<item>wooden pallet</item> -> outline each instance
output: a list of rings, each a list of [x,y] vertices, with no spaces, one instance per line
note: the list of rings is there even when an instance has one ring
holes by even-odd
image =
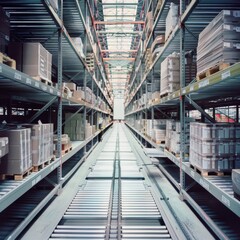
[[[191,164],[190,165],[190,166],[194,171],[198,173],[202,176],[204,177],[213,176],[222,176],[231,174],[231,172],[229,171],[225,171],[227,172],[221,171],[209,170],[203,169],[197,166],[195,166]]]
[[[46,161],[46,162],[40,164],[36,166],[33,166],[33,172],[38,172],[39,171],[48,165],[56,159],[54,155],[53,155],[51,159]]]
[[[176,153],[172,151],[170,151],[175,157],[179,158],[180,157],[180,153]],[[185,158],[188,158],[189,156],[189,154],[185,153]]]
[[[16,61],[13,59],[12,59],[4,54],[0,52],[0,63],[2,63],[9,66],[10,67],[14,69],[16,69]]]
[[[225,69],[231,65],[228,63],[219,63],[215,65],[202,72],[197,74],[197,78],[196,76],[197,81],[199,81],[209,76],[213,75],[213,74]]]
[[[0,174],[0,180],[5,180],[9,179],[7,180],[11,179],[12,181],[12,179],[16,181],[21,181],[26,177],[30,175],[33,170],[33,167],[31,167],[23,173],[21,174]]]
[[[165,93],[160,93],[160,98],[162,98],[166,97],[170,94],[172,93],[169,92],[163,92]]]
[[[53,86],[53,85],[52,81],[41,78],[43,77],[37,76],[35,76],[31,78],[35,78],[33,79],[37,80],[49,86]]]
[[[61,155],[64,155],[72,150],[72,147],[71,147],[61,150]],[[57,155],[57,151],[55,149],[54,154]]]

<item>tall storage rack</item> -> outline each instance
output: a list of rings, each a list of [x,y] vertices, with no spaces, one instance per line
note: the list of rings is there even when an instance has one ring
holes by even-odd
[[[239,231],[235,232],[234,222],[239,221],[240,211],[240,202],[233,195],[231,176],[212,176],[204,177],[193,169],[192,169],[184,152],[185,132],[186,123],[185,118],[187,112],[194,109],[199,111],[202,116],[212,122],[213,118],[206,113],[203,109],[215,108],[222,106],[230,106],[234,105],[236,110],[236,118],[239,122],[239,97],[240,63],[237,63],[227,68],[199,81],[194,80],[186,86],[185,81],[185,53],[196,49],[198,41],[198,35],[221,10],[240,10],[240,5],[235,1],[206,1],[202,0],[182,1],[175,1],[162,0],[158,1],[148,1],[148,11],[152,11],[154,17],[153,30],[150,34],[145,32],[135,63],[135,69],[129,82],[129,93],[125,102],[125,116],[127,124],[132,131],[143,145],[143,147],[152,147],[163,150],[166,160],[161,160],[159,167],[165,174],[179,191],[180,197],[188,202],[215,233],[218,238],[225,239],[233,239],[239,237]],[[170,119],[177,116],[181,123],[181,149],[180,156],[175,156],[161,145],[154,142],[151,137],[146,136],[143,125],[137,129],[138,122],[144,119],[157,119],[161,118]],[[180,52],[180,67],[181,65],[180,80],[181,87],[179,90],[164,96],[149,100],[150,96],[154,90],[154,82],[160,84],[160,70],[162,61],[173,52]],[[162,49],[150,66],[146,68],[144,60],[147,52],[156,37],[161,34],[165,35],[165,29],[166,19],[171,2],[179,4],[180,14],[178,23],[172,31],[165,43]],[[136,106],[136,103],[144,93],[148,96],[142,103]],[[213,206],[207,204],[214,201],[215,207],[215,211],[213,211]]]
[[[6,12],[10,13],[11,35],[20,42],[40,42],[52,55],[56,73],[57,85],[53,86],[37,80],[0,62],[0,89],[2,114],[1,119],[10,122],[17,119],[11,112],[16,111],[20,116],[21,121],[35,122],[40,119],[51,122],[55,122],[55,131],[58,137],[57,158],[37,172],[33,172],[21,181],[6,180],[0,181],[0,218],[1,238],[8,239],[15,239],[39,212],[55,195],[59,193],[64,185],[85,159],[96,143],[100,131],[104,131],[111,125],[112,111],[112,100],[109,85],[106,80],[103,64],[98,48],[95,31],[92,21],[92,11],[95,6],[93,1],[62,0],[58,1],[38,0],[31,1],[1,0],[0,4]],[[96,132],[83,141],[74,141],[71,150],[61,157],[61,143],[62,129],[68,120],[64,118],[64,112],[69,112],[74,115],[78,113],[84,114],[84,121],[89,120],[90,124],[98,126]],[[92,101],[88,102],[82,100],[77,100],[62,91],[62,82],[72,82],[86,90],[86,88],[90,88],[94,94],[104,100],[106,108],[101,108]],[[89,53],[93,55],[92,63],[94,68],[90,69],[84,57],[80,54],[71,37],[82,37],[85,57]],[[103,130],[98,129],[99,118],[107,119],[108,123]],[[57,10],[51,3],[58,5]]]

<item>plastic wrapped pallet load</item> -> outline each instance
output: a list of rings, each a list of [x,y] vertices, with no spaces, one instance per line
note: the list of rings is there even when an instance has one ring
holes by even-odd
[[[172,4],[171,2],[170,7],[166,20],[166,26],[165,35],[165,39],[169,39],[168,38],[174,29],[178,22],[178,15],[179,17],[178,10],[178,5],[177,5],[173,3]]]
[[[93,131],[92,127],[89,122],[88,124],[87,122],[85,131],[86,133],[86,139],[87,139],[92,136],[93,132]]]
[[[40,123],[42,124],[25,124],[22,126],[29,128],[31,128],[31,135],[32,155],[32,165],[35,167],[39,166],[44,163],[50,161],[53,157],[53,147],[54,149],[53,142],[53,124],[49,123],[44,124]]]
[[[7,153],[8,155],[9,149],[9,142],[8,137],[0,137],[0,158],[6,155]]]
[[[1,174],[12,175],[16,175],[20,174],[21,175],[28,171],[32,166],[31,140],[31,129],[29,128],[22,128],[18,129],[14,129],[2,131],[0,131],[0,137],[8,137],[9,141],[9,153],[3,157],[1,159],[0,168],[0,172]]]
[[[86,138],[85,137],[84,115],[80,113],[75,115],[72,113],[66,113],[65,115],[65,119],[66,123],[64,127],[64,133],[68,135],[72,141],[82,141]]]
[[[239,46],[240,42],[240,34],[239,30],[240,22],[240,10],[233,11],[227,10],[223,10],[217,15],[199,35],[197,50],[197,71],[198,77],[203,72],[213,67],[217,66],[219,70],[226,64],[232,64],[240,61],[240,50]]]
[[[37,43],[24,43],[23,46],[23,72],[39,80],[42,79],[46,80],[50,82],[51,82],[52,61],[52,56],[41,44],[36,42]]]
[[[240,169],[233,169],[232,172],[232,177],[233,189],[235,197],[240,200]]]
[[[179,90],[180,86],[180,59],[179,54],[174,52],[175,53],[173,53],[167,57],[165,59],[161,64],[161,70],[160,75],[161,73],[160,86],[160,94],[161,96],[166,94],[171,93],[177,90]]]
[[[223,171],[231,171],[232,168],[240,168],[240,161],[239,157],[240,153],[240,145],[239,124],[218,123],[214,124],[198,123],[191,123],[190,128],[190,163],[201,171],[216,171],[214,172]]]

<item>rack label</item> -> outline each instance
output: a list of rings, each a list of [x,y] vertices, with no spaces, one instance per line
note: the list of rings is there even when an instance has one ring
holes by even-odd
[[[19,73],[15,73],[14,76],[15,79],[21,80],[21,75]]]
[[[230,205],[230,200],[228,199],[223,195],[222,195],[221,199],[224,204],[229,207],[230,207],[231,203]]]
[[[195,177],[195,173],[192,169],[190,172],[190,175],[194,178]]]
[[[222,72],[221,78],[222,80],[231,76],[231,74],[229,70],[227,71],[223,73]]]
[[[190,87],[190,91],[193,91],[194,90],[194,86],[193,85]]]
[[[30,85],[31,85],[32,82],[30,78],[26,78],[26,83]]]
[[[50,93],[53,93],[53,89],[51,88],[49,88]]]
[[[182,93],[185,94],[186,93],[186,89],[183,89]]]
[[[42,86],[42,90],[46,91],[47,90],[47,86]]]
[[[205,87],[205,86],[209,85],[209,79],[206,79],[206,80],[199,82],[198,87],[199,85],[199,88]]]
[[[35,178],[32,182],[32,186],[36,185],[42,178],[40,174],[39,176]]]
[[[39,88],[40,85],[39,82],[35,82],[35,87]]]
[[[2,66],[0,66],[0,72],[2,72]]]
[[[199,182],[201,186],[202,186],[209,191],[209,187],[210,188],[208,183],[206,182],[202,179],[200,179]]]

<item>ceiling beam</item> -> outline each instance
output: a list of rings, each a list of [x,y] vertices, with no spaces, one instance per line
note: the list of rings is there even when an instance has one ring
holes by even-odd
[[[110,2],[105,2],[107,3],[102,3],[103,6],[107,6],[111,5],[118,6],[137,6],[138,5],[138,1],[137,3],[135,2],[130,3],[132,2],[125,3],[124,1],[124,3]]]
[[[128,61],[132,62],[135,61],[135,58],[103,58],[103,61]]]
[[[114,50],[109,49],[111,50],[99,50],[104,53],[106,52],[117,53],[130,53],[137,52],[137,50],[120,50],[112,49]]]
[[[94,24],[97,25],[124,25],[139,24],[143,24],[146,22],[142,21],[120,21],[122,22],[118,21],[95,21]]]

